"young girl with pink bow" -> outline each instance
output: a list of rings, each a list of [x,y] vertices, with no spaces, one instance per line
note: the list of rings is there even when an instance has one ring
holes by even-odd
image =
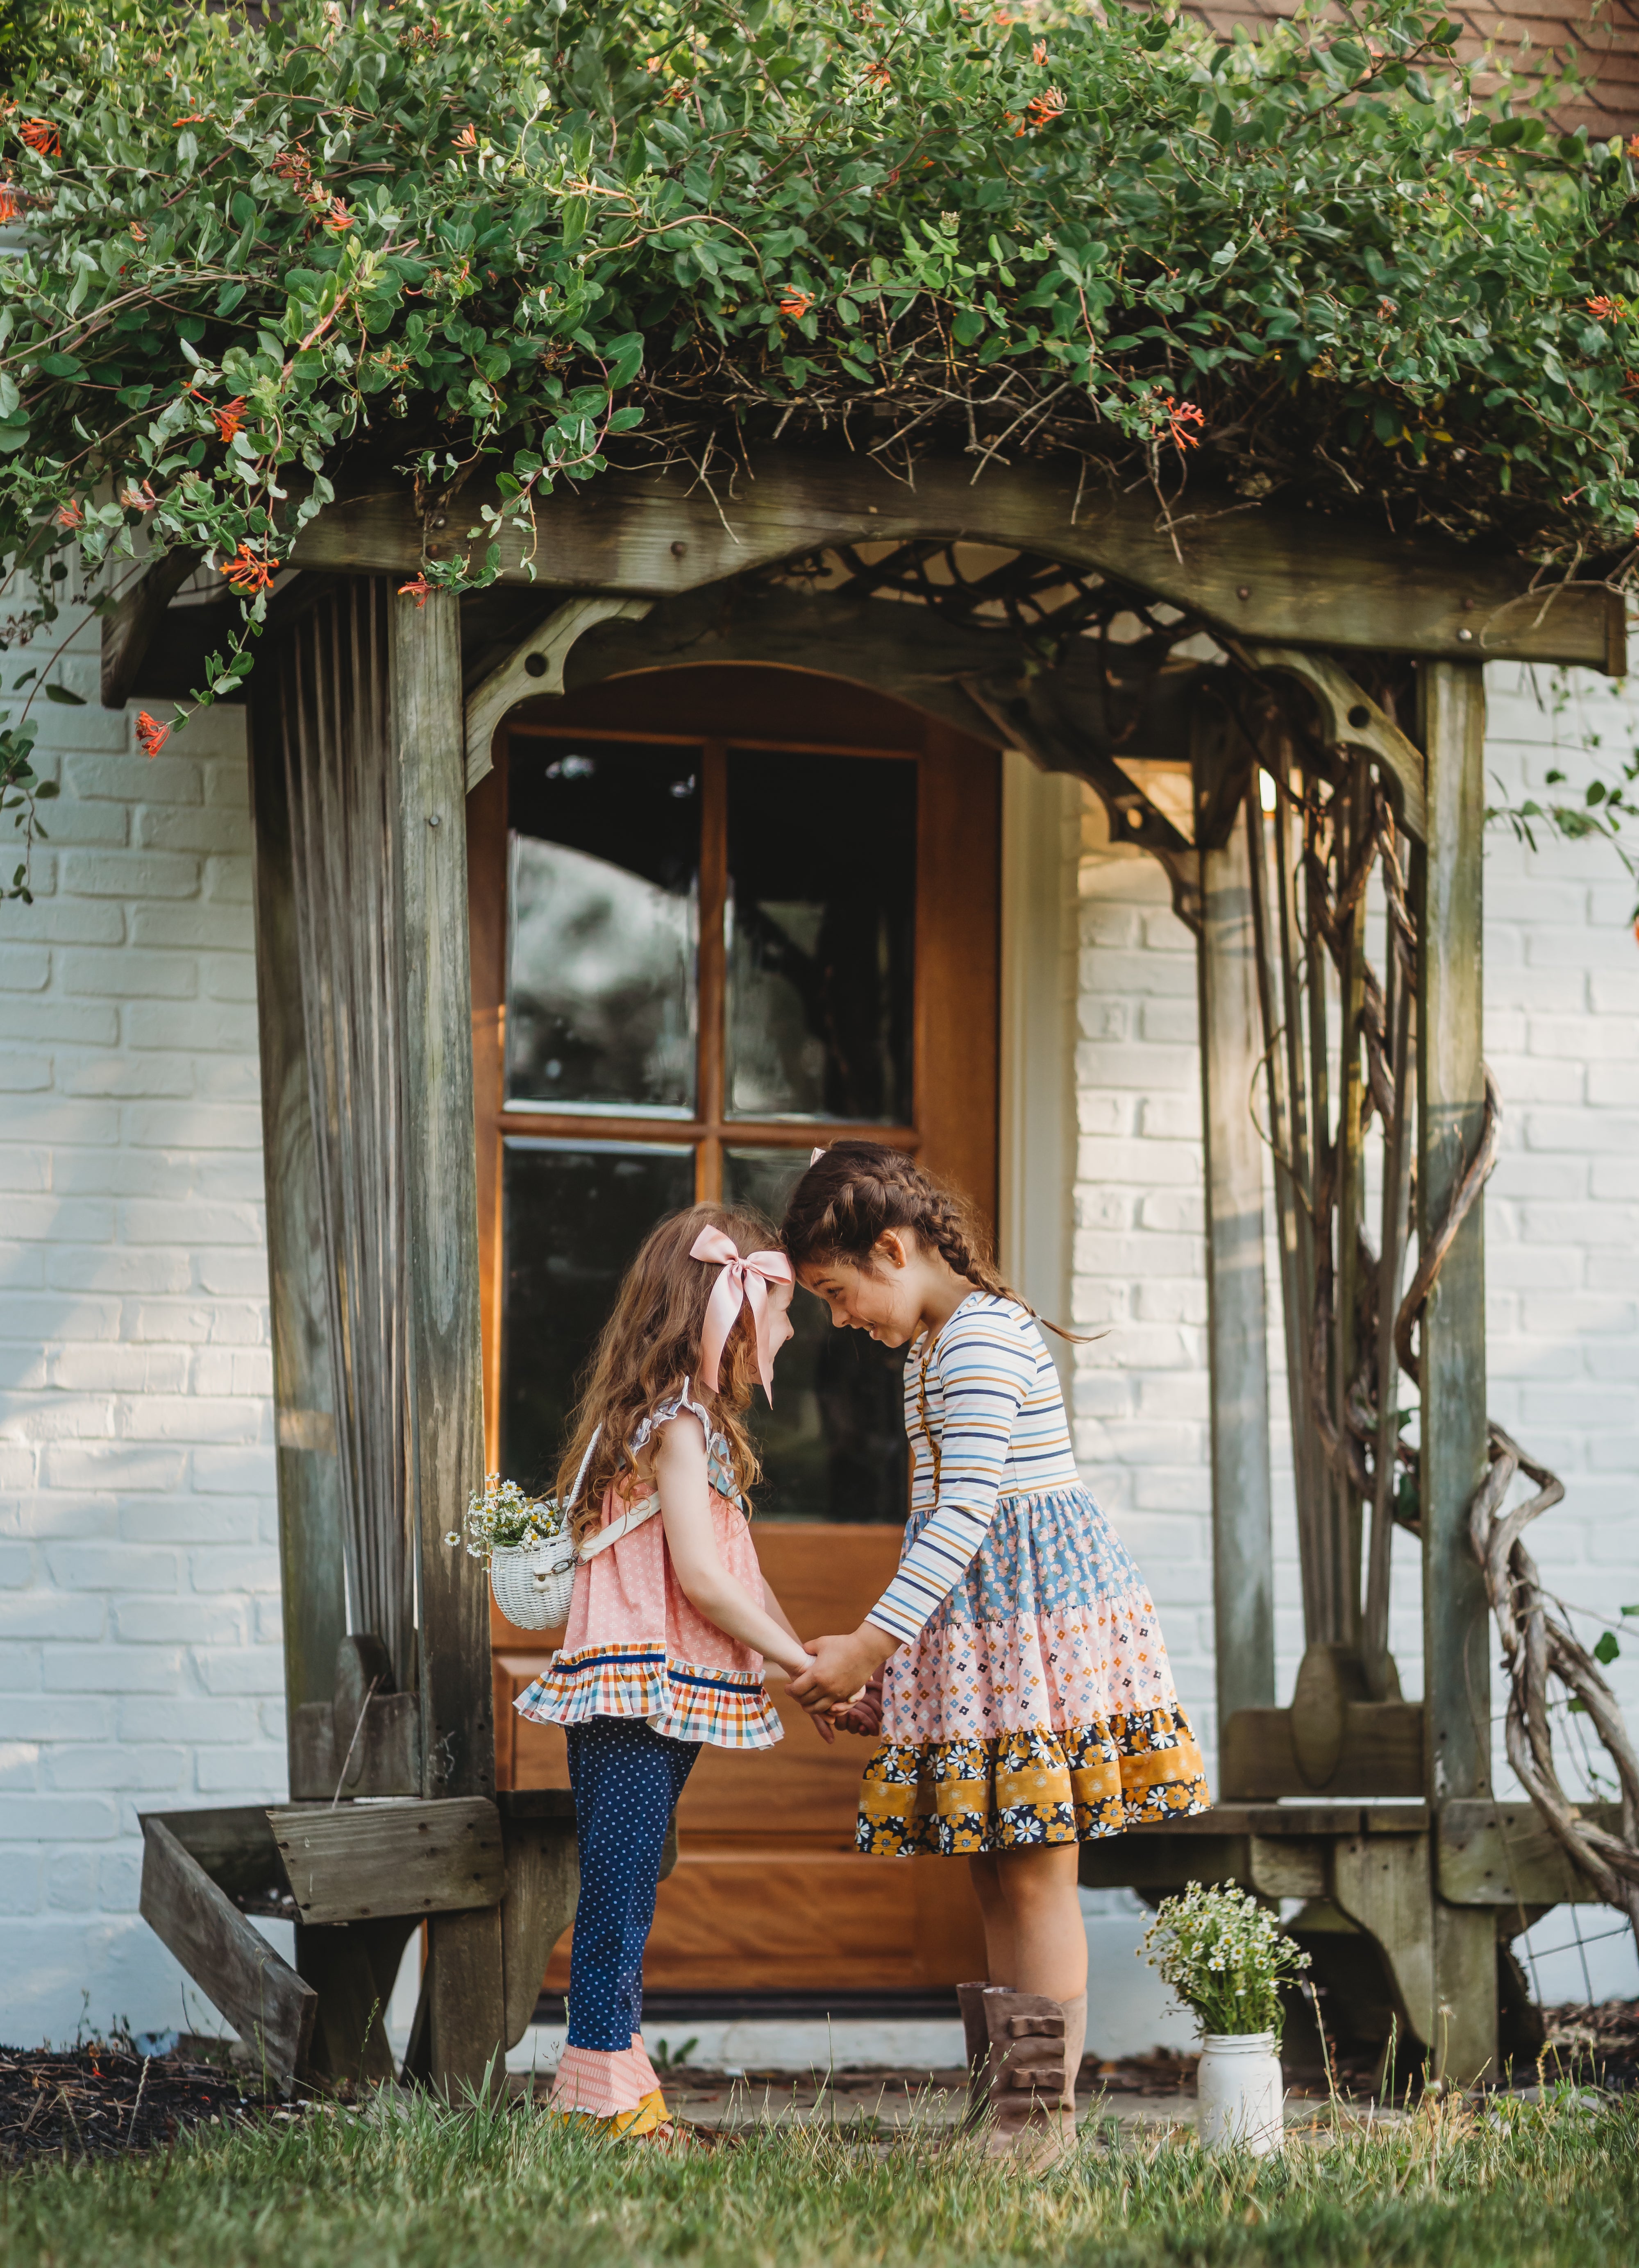
[[[514,1705],[524,1717],[565,1726],[580,1847],[580,1883],[572,1952],[568,2043],[551,2095],[553,2109],[612,2135],[666,2139],[672,2133],[659,2082],[640,2041],[641,1972],[669,1818],[702,1746],[766,1749],[783,1736],[762,1683],[764,1656],[795,1676],[809,1659],[761,1574],[744,1499],[760,1470],[742,1422],[757,1380],[772,1400],[772,1362],[789,1336],[793,1272],[768,1224],[743,1210],[703,1204],[664,1222],[651,1233],[629,1270],[598,1346],[558,1481],[581,1544],[564,1648]]]

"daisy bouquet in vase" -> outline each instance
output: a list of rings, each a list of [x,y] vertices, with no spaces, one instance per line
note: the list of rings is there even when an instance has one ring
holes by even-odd
[[[1204,2150],[1241,2146],[1263,2155],[1281,2148],[1282,2084],[1278,2050],[1283,2016],[1280,1989],[1310,1965],[1310,1957],[1282,1931],[1278,1917],[1255,1897],[1228,1884],[1206,1887],[1191,1882],[1182,1895],[1163,1899],[1139,1950],[1195,2018],[1204,2036],[1197,2077],[1200,2139]]]

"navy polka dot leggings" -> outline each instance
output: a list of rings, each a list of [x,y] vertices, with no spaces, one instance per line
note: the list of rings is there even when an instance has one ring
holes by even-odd
[[[642,1719],[604,1716],[566,1727],[570,1778],[575,1805],[580,1860],[580,1888],[572,1947],[568,2043],[605,2052],[624,2051],[640,2029],[642,1960],[653,1918],[661,1859],[669,1819],[702,1745],[664,1736]]]

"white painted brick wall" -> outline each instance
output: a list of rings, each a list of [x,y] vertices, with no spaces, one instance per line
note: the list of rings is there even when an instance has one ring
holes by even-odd
[[[238,714],[203,716],[151,762],[135,751],[129,718],[97,707],[95,631],[86,629],[53,674],[88,705],[39,704],[41,770],[61,781],[61,799],[43,808],[52,843],[34,861],[35,904],[0,906],[0,2029],[14,2042],[71,2034],[81,2017],[165,2029],[185,2022],[180,1971],[137,1916],[138,1810],[282,1796],[285,1784],[246,768]],[[186,2021],[216,2028],[190,1989]]]
[[[1609,1611],[1639,1599],[1639,958],[1629,924],[1634,887],[1608,845],[1539,840],[1534,855],[1495,826],[1487,838],[1486,1045],[1507,1109],[1502,1153],[1487,1197],[1491,1412],[1567,1481],[1567,1500],[1534,1531],[1533,1550],[1569,1602]],[[1082,893],[1074,1319],[1109,1336],[1078,1351],[1073,1395],[1078,1458],[1152,1585],[1183,1697],[1214,1746],[1201,1148],[1193,941],[1171,912],[1166,878],[1152,859],[1111,839],[1096,806],[1085,818]],[[1578,784],[1589,775],[1588,742],[1623,755],[1639,736],[1639,688],[1500,667],[1490,672],[1488,763],[1497,799],[1519,800],[1557,763]],[[1551,1915],[1532,1934],[1535,1948],[1568,1948],[1537,1964],[1547,1998],[1639,1989],[1631,1937],[1598,1908]],[[1303,1644],[1274,1254],[1268,1254],[1276,1497],[1277,1677],[1288,1693]],[[1421,1691],[1420,1587],[1414,1548],[1398,1536],[1391,1635],[1408,1696]],[[1633,1722],[1639,1722],[1639,1623],[1612,1672]]]

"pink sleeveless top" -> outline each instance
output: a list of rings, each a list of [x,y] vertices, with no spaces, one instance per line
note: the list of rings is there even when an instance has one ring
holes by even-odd
[[[548,1670],[520,1694],[513,1705],[525,1718],[568,1726],[600,1716],[640,1717],[665,1736],[733,1749],[770,1748],[784,1733],[763,1685],[763,1656],[716,1628],[689,1602],[678,1582],[666,1547],[663,1521],[658,1513],[577,1568],[564,1645]],[[634,1461],[658,1426],[688,1410],[699,1419],[706,1438],[714,1540],[724,1566],[760,1604],[764,1585],[747,1518],[738,1502],[728,1447],[684,1381],[681,1391],[651,1412],[628,1446]],[[611,1484],[601,1510],[604,1527],[654,1492],[651,1484],[624,1500]]]

